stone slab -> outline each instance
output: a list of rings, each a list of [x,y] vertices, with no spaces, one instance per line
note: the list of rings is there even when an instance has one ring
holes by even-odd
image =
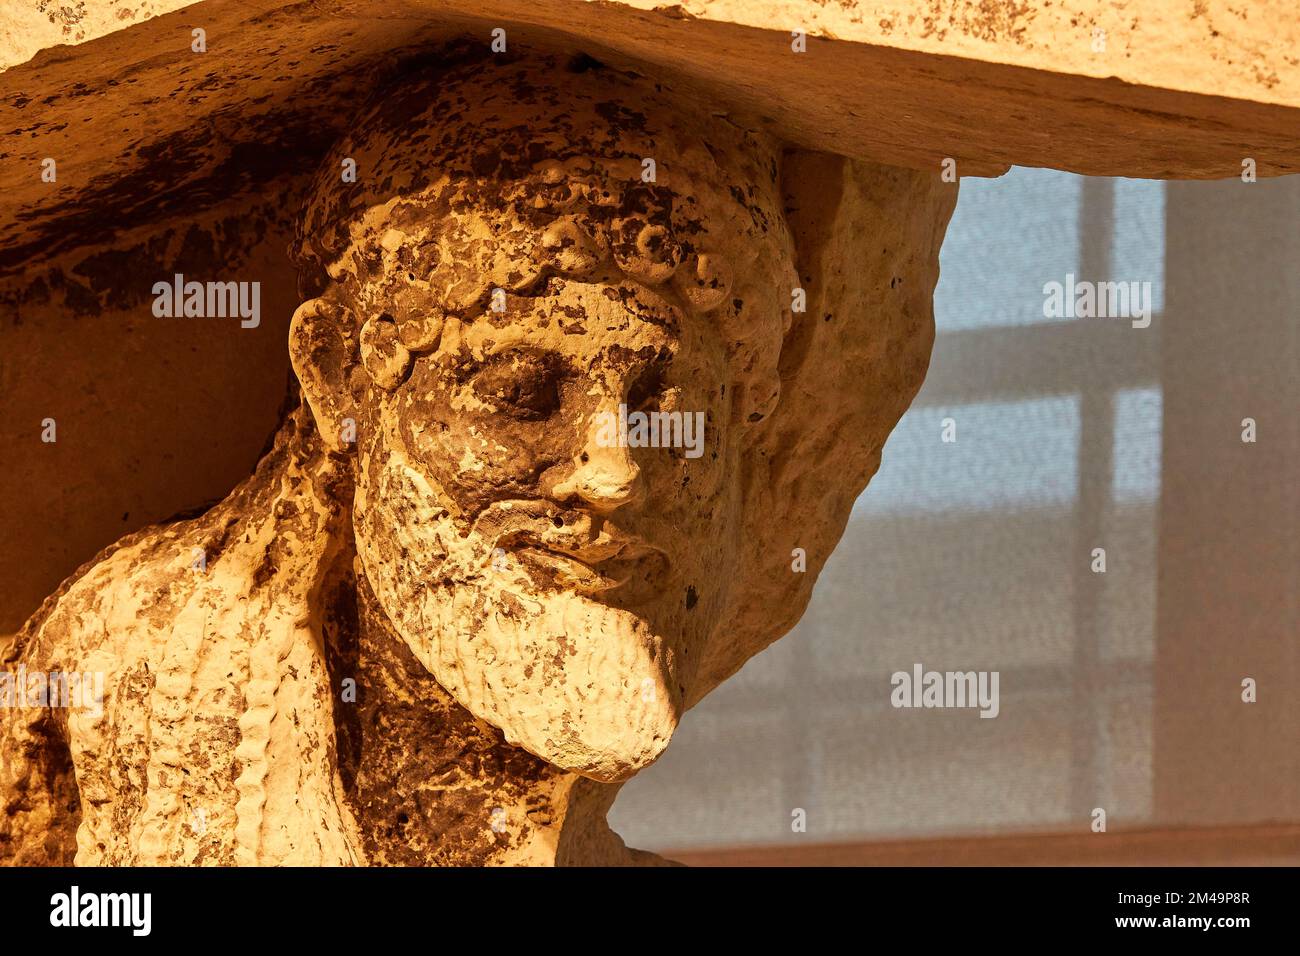
[[[1213,0],[1118,4],[1089,0],[1036,0],[1003,4],[909,0],[882,3],[775,0],[702,0],[670,6],[600,0],[321,0],[309,3],[260,0],[245,3],[97,0],[57,9],[33,0],[8,0],[0,10],[0,171],[0,272],[71,245],[102,241],[124,228],[164,220],[306,167],[332,141],[373,82],[407,57],[489,42],[492,29],[505,28],[512,51],[529,44],[571,49],[644,70],[715,101],[718,109],[770,127],[795,145],[903,166],[935,170],[950,157],[959,175],[998,175],[1010,164],[1060,168],[1084,174],[1169,178],[1220,178],[1240,175],[1244,158],[1255,160],[1260,177],[1300,171],[1300,17],[1290,0],[1264,0],[1245,7]],[[40,163],[47,156],[58,162],[58,183],[41,182]],[[206,53],[191,51],[191,30],[206,30]],[[792,52],[791,30],[807,30],[806,52]]]

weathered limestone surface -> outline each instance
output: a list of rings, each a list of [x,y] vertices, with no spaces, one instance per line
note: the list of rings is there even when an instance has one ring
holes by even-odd
[[[429,864],[655,862],[624,847],[603,820],[619,784],[660,756],[684,710],[796,622],[889,433],[923,379],[933,335],[931,304],[940,242],[957,190],[936,175],[804,151],[703,110],[674,88],[582,59],[536,53],[514,59],[473,56],[407,81],[379,97],[321,165],[292,251],[308,298],[293,316],[289,348],[300,389],[257,473],[205,514],[130,534],[68,580],[8,647],[6,669],[108,673],[102,711],[19,708],[5,711],[0,849],[11,862]],[[682,447],[629,449],[602,439],[599,413],[618,407],[703,416],[699,456]],[[354,185],[338,177],[342,156],[370,173]],[[641,178],[646,157],[661,157],[653,183]],[[794,288],[808,292],[807,311],[791,310]],[[791,569],[794,548],[806,551],[807,572]]]
[[[961,174],[997,174],[1009,164],[1048,166],[1090,174],[1215,179],[1239,174],[1243,158],[1254,158],[1262,176],[1300,171],[1300,20],[1289,0],[1250,4],[1166,0],[1129,9],[1101,0],[991,4],[930,2],[870,4],[735,0],[664,6],[567,0],[458,2],[451,0],[332,0],[304,5],[268,0],[241,3],[79,4],[75,14],[27,0],[9,0],[3,102],[1,272],[73,242],[106,239],[125,224],[163,218],[206,197],[223,198],[305,165],[332,142],[355,104],[396,61],[451,39],[483,45],[498,25],[516,42],[547,41],[675,80],[715,108],[746,115],[785,140],[812,149],[928,170],[953,157]],[[60,181],[54,189],[31,173],[45,156],[60,160]],[[807,53],[791,52],[791,29],[811,31]],[[192,53],[190,30],[206,30],[207,53]],[[1106,49],[1094,52],[1094,30],[1106,31]]]

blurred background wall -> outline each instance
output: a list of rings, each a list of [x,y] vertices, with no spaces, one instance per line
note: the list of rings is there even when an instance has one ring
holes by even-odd
[[[881,469],[859,502],[800,625],[687,715],[665,758],[625,786],[610,819],[629,844],[656,849],[805,844],[1024,832],[1089,833],[1094,808],[1104,808],[1109,829],[1300,820],[1300,676],[1297,617],[1300,322],[1300,179],[1177,183],[1081,177],[1053,171],[1016,169],[1000,180],[965,179],[942,253],[935,307],[938,334],[928,381],[886,446]],[[1000,671],[1001,714],[982,720],[975,711],[894,709],[889,675],[918,663],[927,669]],[[1150,282],[1154,315],[1147,329],[1115,318],[1046,318],[1043,286],[1075,279]],[[1258,681],[1258,702],[1243,703],[1241,680]],[[1242,443],[1244,418],[1256,420],[1257,442]],[[1093,548],[1106,549],[1106,572],[1093,572]],[[796,809],[806,812],[806,832],[791,829]],[[944,419],[954,422],[956,441],[943,442]]]

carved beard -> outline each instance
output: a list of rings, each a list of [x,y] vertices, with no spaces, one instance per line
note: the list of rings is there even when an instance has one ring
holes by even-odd
[[[559,767],[602,782],[623,781],[658,758],[667,745],[680,717],[685,686],[692,676],[716,599],[688,614],[681,609],[675,588],[668,588],[653,616],[606,603],[559,584],[552,573],[520,554],[497,548],[496,535],[476,529],[463,538],[449,512],[449,496],[429,482],[404,452],[396,435],[388,429],[375,453],[362,456],[354,512],[357,551],[367,579],[392,624],[417,659],[458,702],[477,717],[501,729],[507,741]]]

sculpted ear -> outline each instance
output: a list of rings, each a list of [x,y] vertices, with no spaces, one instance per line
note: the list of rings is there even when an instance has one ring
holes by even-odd
[[[353,372],[359,361],[358,337],[350,310],[328,296],[307,300],[295,311],[290,325],[289,347],[291,362],[321,435],[332,451],[345,451],[348,446],[340,437],[346,420],[356,421],[357,403],[351,385]]]

